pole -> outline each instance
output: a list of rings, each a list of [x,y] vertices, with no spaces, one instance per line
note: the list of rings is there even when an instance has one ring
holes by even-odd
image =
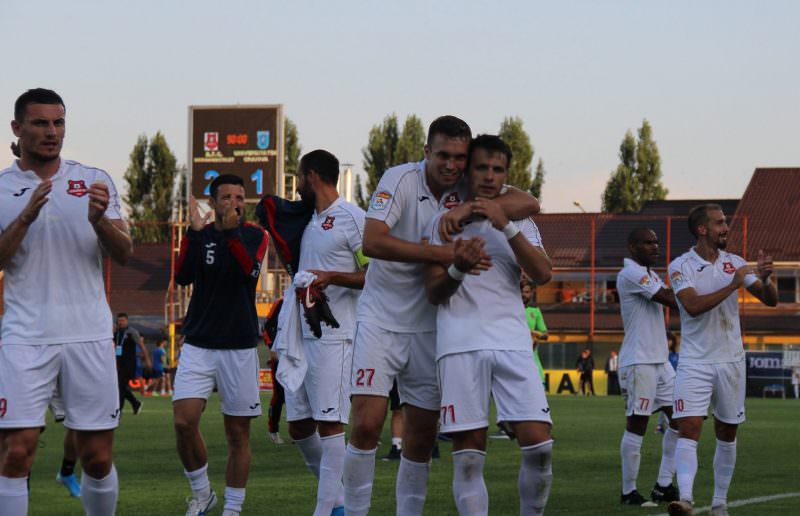
[[[596,215],[592,215],[591,220],[591,262],[590,269],[590,319],[589,336],[590,340],[593,340],[595,329],[595,262],[596,256],[595,249],[596,227]]]

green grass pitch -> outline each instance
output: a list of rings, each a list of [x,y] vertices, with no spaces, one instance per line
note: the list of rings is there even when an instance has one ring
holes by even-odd
[[[662,514],[666,507],[648,509],[620,506],[619,443],[624,424],[621,398],[554,397],[550,398],[554,422],[554,482],[547,510],[547,514]],[[146,398],[143,414],[133,416],[128,405],[115,441],[115,461],[120,480],[118,515],[182,515],[189,489],[175,450],[170,401],[166,398]],[[740,427],[737,465],[728,501],[800,491],[800,401],[747,399],[747,422]],[[288,444],[277,446],[267,440],[265,415],[255,420],[252,427],[253,460],[243,513],[258,515],[311,515],[315,504],[316,483],[294,446],[289,444],[285,421],[280,430]],[[60,465],[63,427],[50,423],[42,436],[31,479],[30,515],[83,514],[79,501],[68,497],[65,489],[53,480]],[[485,474],[489,491],[491,515],[518,515],[517,481],[519,454],[514,442],[490,439]],[[433,461],[425,513],[432,515],[457,515],[451,493],[452,468],[449,443],[440,443],[442,459]],[[212,485],[220,497],[224,488],[225,445],[217,395],[213,396],[202,420],[202,428],[209,450],[209,469]],[[710,503],[713,489],[712,464],[714,449],[713,426],[707,421],[699,449],[699,469],[695,485],[695,498],[699,507]],[[394,484],[398,462],[377,462],[371,514],[382,515],[394,514]],[[644,442],[638,489],[647,497],[654,483],[660,458],[660,437],[652,432],[656,422],[653,417]],[[733,515],[753,515],[800,514],[800,496],[730,509]],[[390,441],[386,422],[379,457],[386,453]],[[271,393],[262,393],[262,401],[267,404]],[[221,514],[221,502],[211,513]]]

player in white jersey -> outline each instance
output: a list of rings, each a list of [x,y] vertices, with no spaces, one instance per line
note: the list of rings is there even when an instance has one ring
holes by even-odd
[[[677,491],[671,482],[675,471],[674,452],[678,436],[677,423],[671,419],[675,372],[669,363],[663,305],[678,310],[673,292],[652,269],[659,256],[659,243],[655,232],[647,228],[636,228],[628,235],[628,248],[631,258],[624,258],[624,266],[617,276],[616,284],[624,327],[624,338],[619,356],[620,384],[626,407],[626,428],[621,441],[622,488],[621,503],[628,505],[650,505],[636,489],[643,440],[651,414],[662,410],[670,420],[669,428],[665,431],[662,443],[662,457],[657,481],[651,493],[652,502],[671,502],[678,499]]]
[[[27,477],[32,466],[41,427],[45,424],[45,411],[58,382],[65,411],[65,427],[77,431],[77,448],[82,466],[81,497],[86,513],[94,515],[114,514],[119,484],[112,460],[113,430],[118,426],[119,406],[117,396],[111,313],[106,300],[102,272],[102,250],[123,265],[132,253],[132,242],[121,216],[119,198],[108,173],[60,158],[65,129],[65,108],[61,97],[51,90],[35,89],[22,94],[16,101],[12,129],[19,142],[21,157],[0,175],[0,269],[5,271],[5,312],[0,350],[0,516],[25,514],[28,509]]]
[[[481,135],[471,142],[467,178],[472,217],[464,227],[461,239],[455,241],[453,263],[447,268],[440,264],[426,264],[425,279],[429,301],[438,305],[436,353],[441,396],[441,431],[453,437],[453,494],[460,515],[485,515],[489,513],[489,497],[483,478],[490,399],[490,393],[497,407],[497,420],[511,427],[523,454],[519,477],[520,515],[543,514],[552,481],[552,448],[550,411],[533,354],[527,320],[518,294],[521,271],[525,271],[535,285],[546,283],[551,278],[551,263],[543,248],[537,227],[530,218],[512,222],[493,200],[499,193],[507,176],[512,157],[510,147],[497,136]],[[486,253],[492,258],[492,267],[478,275],[466,275]],[[430,226],[431,243],[441,243],[437,219]]]
[[[306,204],[315,208],[302,237],[298,269],[312,272],[318,277],[312,286],[324,290],[329,299],[330,309],[339,324],[338,328],[321,325],[321,337],[315,336],[306,320],[302,318],[303,346],[308,368],[301,387],[296,391],[285,390],[289,432],[309,468],[319,480],[315,515],[320,516],[343,513],[343,493],[342,476],[345,453],[344,425],[348,422],[350,407],[350,379],[356,304],[363,286],[367,261],[362,252],[365,211],[341,198],[336,188],[339,174],[339,162],[333,154],[323,150],[315,150],[303,156],[298,167],[298,192]]]
[[[692,514],[693,484],[697,469],[697,446],[704,419],[712,405],[717,442],[713,466],[715,485],[711,514],[727,515],[727,494],[735,467],[737,426],[745,420],[744,404],[746,381],[745,357],[740,329],[738,291],[743,286],[764,304],[774,307],[777,303],[777,289],[771,278],[773,271],[772,258],[759,250],[755,271],[742,258],[725,251],[729,228],[721,207],[716,204],[704,204],[691,209],[688,218],[689,229],[698,241],[693,248],[673,261],[669,267],[669,276],[680,308],[681,324],[680,362],[678,366],[673,406],[674,417],[678,420],[680,434],[675,455],[680,500],[669,504],[670,514]]]
[[[386,400],[396,377],[404,413],[403,446],[396,486],[397,514],[413,515],[422,513],[426,494],[429,463],[436,436],[440,399],[435,370],[435,308],[427,302],[422,277],[423,264],[431,262],[448,265],[452,259],[452,249],[423,242],[424,227],[440,209],[453,208],[465,198],[459,182],[466,163],[471,131],[466,123],[454,116],[444,116],[435,120],[429,128],[424,161],[397,166],[385,171],[374,193],[366,217],[363,253],[371,258],[364,289],[357,306],[357,327],[353,347],[352,411],[351,432],[345,462],[345,510],[348,515],[359,516],[367,513],[370,503],[377,445],[387,410]],[[501,197],[504,209],[519,218],[538,212],[538,200],[515,190]]]

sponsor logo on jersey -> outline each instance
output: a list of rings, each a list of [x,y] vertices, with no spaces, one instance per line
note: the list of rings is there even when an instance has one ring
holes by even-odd
[[[74,196],[78,197],[82,197],[88,193],[88,189],[85,184],[85,180],[68,180],[68,184],[67,193]]]
[[[448,195],[444,198],[443,205],[446,209],[451,209],[459,205],[461,202],[460,198],[457,192],[453,192]]]
[[[257,145],[259,149],[264,150],[268,149],[270,144],[270,130],[265,130],[263,131],[257,131]]]
[[[426,195],[421,195],[423,196],[419,196],[418,200],[421,202],[423,202],[430,199],[430,197]]]
[[[22,196],[25,192],[31,189],[32,188],[26,187],[24,188],[22,188],[19,192],[12,194],[13,196],[18,197]]]
[[[736,270],[732,262],[724,262],[723,265],[723,272],[727,273],[728,274],[733,274]]]
[[[321,225],[322,228],[327,231],[328,230],[332,229],[334,226],[335,217],[333,216],[326,216],[325,220]]]
[[[640,286],[646,286],[650,284],[650,280],[649,276],[643,276],[638,282]]]
[[[389,192],[385,191],[377,191],[373,196],[371,205],[371,209],[379,211],[384,211],[392,196]]]
[[[204,151],[209,152],[215,152],[219,150],[219,132],[204,132]]]
[[[695,269],[698,271],[696,272],[702,272],[707,266],[707,264],[703,264],[699,268]]]

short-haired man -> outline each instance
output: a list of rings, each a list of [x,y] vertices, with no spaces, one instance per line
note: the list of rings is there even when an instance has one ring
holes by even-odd
[[[174,384],[173,408],[178,452],[193,493],[188,505],[187,516],[206,514],[217,502],[216,496],[209,483],[207,450],[199,429],[199,420],[207,400],[216,385],[219,392],[228,447],[224,515],[231,516],[241,513],[251,458],[249,440],[251,419],[261,414],[258,380],[258,357],[256,347],[260,335],[255,303],[255,292],[261,265],[267,246],[267,234],[258,226],[242,220],[245,192],[242,178],[224,173],[211,182],[209,203],[212,210],[201,216],[195,198],[190,198],[190,226],[182,243],[175,280],[182,285],[193,285],[192,295],[182,329],[185,339]],[[206,224],[213,214],[215,222]]]
[[[704,204],[691,208],[688,219],[689,229],[696,239],[696,245],[669,265],[670,280],[678,302],[681,320],[681,350],[675,385],[673,412],[678,421],[679,433],[675,456],[680,500],[670,503],[669,514],[692,514],[693,484],[697,469],[697,447],[704,419],[712,405],[717,442],[713,465],[715,484],[711,514],[727,515],[727,495],[736,462],[736,436],[738,425],[745,421],[746,367],[739,320],[738,291],[742,286],[767,306],[777,305],[777,288],[770,278],[773,272],[772,258],[759,250],[755,271],[744,259],[725,250],[728,241],[729,227],[721,207],[716,204]]]
[[[650,416],[659,411],[665,412],[670,420],[670,427],[664,432],[661,462],[657,481],[651,493],[653,503],[677,501],[677,491],[671,482],[675,471],[674,453],[677,440],[677,423],[671,420],[675,373],[668,361],[668,351],[664,322],[664,305],[677,310],[674,293],[652,269],[659,256],[659,243],[655,232],[648,228],[636,228],[628,235],[628,250],[631,257],[624,259],[624,265],[617,277],[616,284],[624,327],[624,337],[619,357],[620,386],[626,409],[626,427],[620,446],[622,473],[621,504],[642,506],[648,502],[636,489],[643,440]]]
[[[552,481],[552,459],[551,417],[543,386],[533,369],[535,365],[529,330],[518,292],[521,270],[525,271],[535,284],[545,284],[551,277],[551,263],[542,246],[539,230],[531,218],[511,221],[495,201],[507,177],[512,155],[510,147],[497,136],[481,135],[471,142],[467,176],[468,196],[472,205],[472,219],[463,229],[462,238],[455,241],[453,263],[447,268],[440,264],[426,264],[425,280],[429,301],[438,305],[436,351],[438,374],[441,387],[441,430],[453,438],[453,492],[459,515],[485,515],[489,513],[489,496],[483,477],[491,394],[497,407],[497,420],[508,425],[516,436],[522,455],[519,477],[520,514],[543,514]],[[468,275],[486,253],[491,257],[492,267],[478,275]],[[427,233],[434,244],[441,242],[436,218]]]
[[[130,326],[128,315],[122,312],[117,314],[116,328],[114,332],[114,339],[118,381],[120,414],[123,410],[125,399],[130,402],[134,415],[138,415],[142,408],[143,403],[135,397],[129,386],[129,381],[136,377],[136,360],[137,354],[141,353],[146,361],[148,367],[150,367],[150,359],[142,337],[136,329]]]
[[[427,302],[422,277],[423,263],[441,263],[447,265],[452,261],[452,247],[434,246],[423,241],[425,225],[442,209],[456,207],[465,197],[464,188],[459,184],[467,159],[471,130],[465,122],[453,116],[442,116],[433,121],[429,128],[424,161],[392,167],[384,173],[373,195],[366,217],[363,252],[372,259],[366,277],[365,287],[358,304],[353,356],[351,433],[345,461],[345,510],[348,515],[357,516],[367,513],[370,503],[377,445],[387,410],[386,399],[396,377],[404,414],[403,445],[396,487],[397,513],[405,515],[422,514],[426,494],[429,463],[436,438],[440,399],[435,366],[435,308]],[[538,211],[538,201],[527,194],[514,190],[500,200],[507,211],[523,217]]]
[[[118,493],[117,475],[112,460],[113,430],[118,426],[119,414],[112,337],[112,316],[106,299],[102,271],[102,251],[122,265],[132,254],[132,242],[121,214],[119,197],[110,176],[105,171],[60,158],[65,130],[65,105],[56,92],[40,88],[27,91],[17,99],[11,127],[19,142],[20,159],[0,173],[0,268],[5,271],[5,309],[0,350],[0,516],[27,514],[28,506],[27,477],[32,466],[41,427],[45,425],[45,411],[58,383],[65,410],[65,427],[76,431],[78,454],[83,467],[81,498],[86,513],[94,515],[113,515]]]
[[[299,261],[299,270],[315,273],[316,279],[311,286],[326,292],[331,311],[339,324],[338,328],[321,325],[321,336],[315,336],[306,319],[302,319],[303,349],[308,368],[301,386],[294,392],[287,388],[285,392],[289,432],[309,468],[318,479],[316,516],[329,516],[335,508],[342,514],[344,503],[342,477],[345,454],[344,424],[348,422],[350,410],[349,392],[356,305],[363,286],[367,261],[362,252],[365,211],[339,197],[337,186],[339,174],[339,160],[326,150],[315,150],[301,157],[298,169],[298,191],[303,201],[315,210],[303,233]]]

